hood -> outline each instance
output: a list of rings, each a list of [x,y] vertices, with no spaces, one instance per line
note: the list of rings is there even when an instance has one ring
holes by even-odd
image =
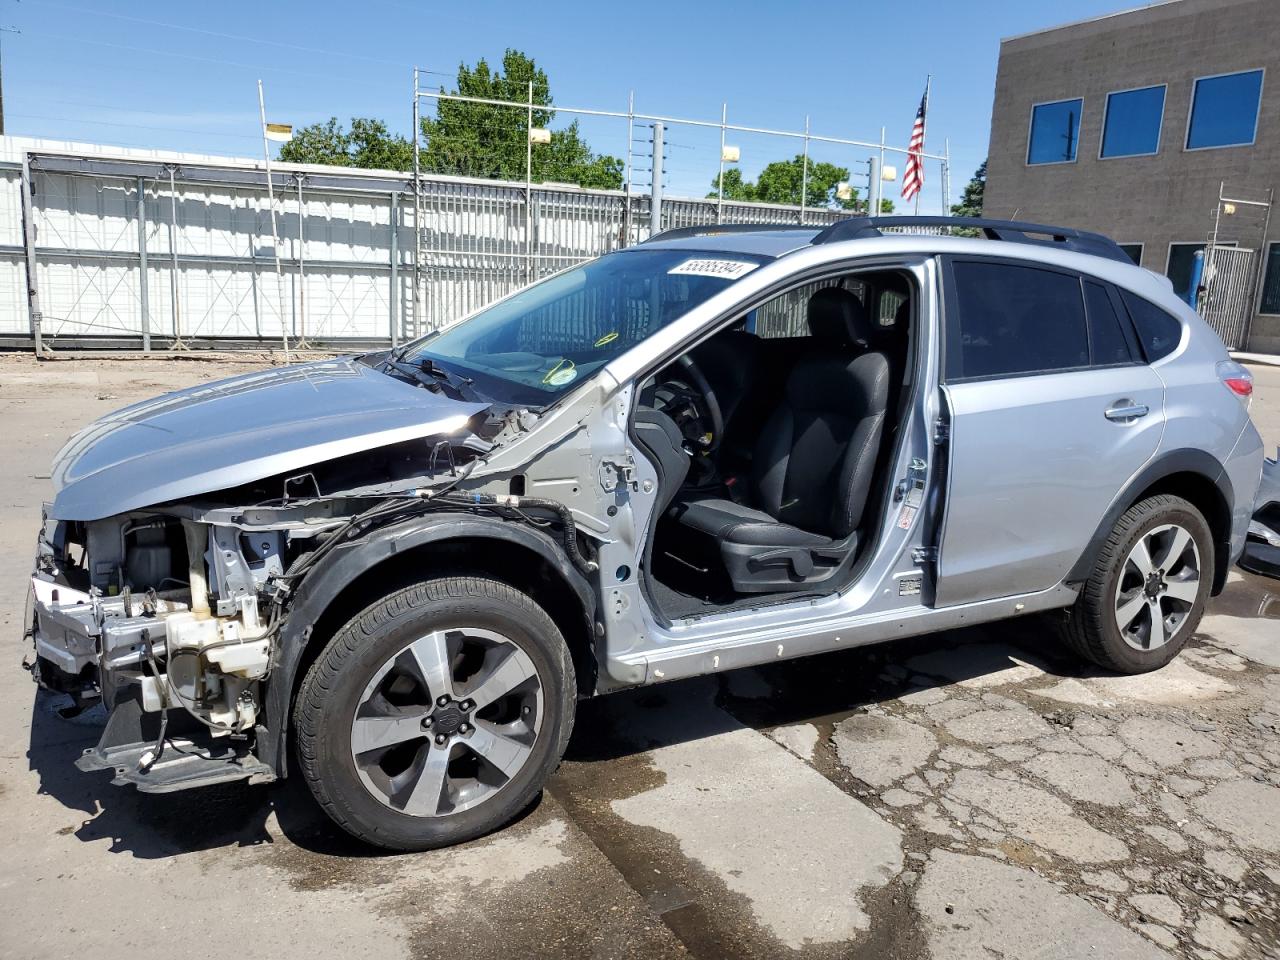
[[[60,520],[96,520],[141,507],[208,494],[323,461],[408,440],[457,431],[487,404],[457,401],[384,374],[350,357],[272,369],[205,384],[126,407],[93,423],[74,436],[56,456],[51,474],[56,492],[50,516]]]

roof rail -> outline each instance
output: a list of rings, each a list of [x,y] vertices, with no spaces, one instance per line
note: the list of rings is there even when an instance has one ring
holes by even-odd
[[[1064,249],[1128,263],[1133,261],[1112,239],[1100,234],[1062,227],[1024,222],[980,218],[937,216],[888,216],[870,217],[862,216],[841,220],[826,228],[813,239],[813,245],[883,236],[884,229],[897,228],[926,227],[964,228],[979,231],[988,239],[1019,243],[1058,246]]]
[[[725,223],[727,224],[710,224],[673,228],[651,235],[645,242],[727,234],[784,231],[802,231],[813,232],[820,229],[814,225],[780,224]]]

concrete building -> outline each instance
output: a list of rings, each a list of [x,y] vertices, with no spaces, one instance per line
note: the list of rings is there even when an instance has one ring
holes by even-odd
[[[1215,262],[1240,264],[1240,276],[1229,295],[1237,302],[1240,347],[1280,353],[1280,220],[1266,204],[1280,189],[1280,0],[1171,0],[1142,8],[1002,40],[993,110],[984,213],[1096,230],[1115,238],[1144,267],[1170,276],[1176,290],[1194,300],[1197,256],[1217,230],[1218,244],[1257,252],[1223,254]]]

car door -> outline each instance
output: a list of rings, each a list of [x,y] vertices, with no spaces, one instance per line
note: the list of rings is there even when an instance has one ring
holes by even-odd
[[[945,511],[938,545],[935,603],[942,606],[1051,589],[1068,573],[1124,484],[1155,454],[1163,428],[1165,391],[1161,379],[1141,358],[1127,315],[1113,287],[1078,274],[1024,261],[956,257],[944,261],[944,403],[949,420],[945,428],[948,466]]]

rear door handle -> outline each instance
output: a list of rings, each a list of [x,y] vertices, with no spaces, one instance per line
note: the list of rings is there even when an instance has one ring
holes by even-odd
[[[1125,399],[1117,401],[1105,411],[1105,417],[1114,422],[1128,423],[1149,414],[1149,407],[1144,404],[1135,403],[1131,400]]]

